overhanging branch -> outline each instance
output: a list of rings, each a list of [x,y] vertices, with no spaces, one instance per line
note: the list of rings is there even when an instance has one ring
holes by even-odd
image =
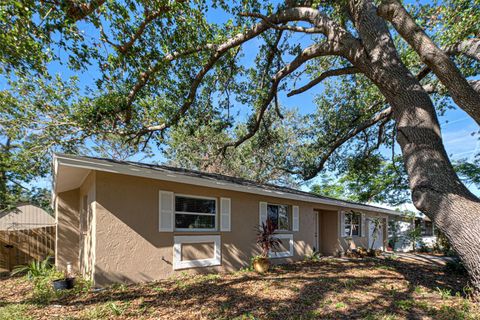
[[[324,42],[312,45],[304,50],[290,63],[276,73],[272,80],[272,84],[267,95],[258,110],[255,116],[254,123],[250,130],[244,135],[237,140],[226,144],[219,150],[223,155],[229,147],[237,147],[254,136],[260,128],[260,125],[265,113],[272,101],[276,96],[279,84],[281,80],[293,72],[301,66],[307,61],[320,56],[331,55],[338,54],[333,44],[329,42]]]
[[[309,180],[313,178],[323,169],[325,164],[332,154],[346,142],[360,133],[374,125],[379,122],[387,119],[391,116],[392,112],[391,106],[378,113],[370,119],[365,121],[360,124],[343,136],[337,139],[324,154],[321,158],[316,168],[312,171],[307,174],[304,173],[304,179]]]
[[[351,74],[355,74],[361,72],[355,67],[351,66],[349,67],[345,67],[345,68],[329,70],[324,72],[318,77],[311,81],[309,83],[302,87],[298,89],[293,90],[286,95],[289,97],[302,93],[308,90],[314,86],[318,84],[325,79],[329,77],[336,76]]]
[[[445,51],[441,50],[409,14],[398,0],[383,0],[377,11],[378,15],[391,22],[394,27],[402,37],[417,53],[421,59],[435,74],[442,83],[447,89],[455,103],[466,112],[480,125],[480,94],[475,91]]]

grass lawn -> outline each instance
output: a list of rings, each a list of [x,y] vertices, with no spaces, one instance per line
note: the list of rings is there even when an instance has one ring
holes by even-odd
[[[317,262],[303,262],[276,267],[271,273],[260,275],[246,271],[221,275],[184,275],[166,280],[139,285],[116,285],[104,290],[67,298],[45,305],[33,304],[31,296],[31,284],[23,278],[5,278],[0,280],[0,319],[194,319],[439,319],[480,319],[480,306],[462,297],[466,281],[463,275],[446,273],[442,267],[429,265],[418,262],[407,262],[399,260],[369,259],[344,261],[331,258],[327,258]]]

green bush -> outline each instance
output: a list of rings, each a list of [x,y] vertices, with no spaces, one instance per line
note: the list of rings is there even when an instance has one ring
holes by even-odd
[[[75,287],[70,290],[60,290],[58,291],[54,290],[52,282],[58,279],[62,279],[66,276],[62,272],[58,271],[50,262],[50,257],[44,260],[39,262],[36,261],[24,266],[17,266],[12,273],[12,275],[21,274],[25,274],[26,278],[33,283],[33,302],[40,304],[47,304],[55,300],[70,296],[78,295],[87,293],[90,289],[92,285],[92,281],[80,277],[76,277],[75,282]]]
[[[446,263],[444,268],[446,273],[452,273],[460,275],[467,275],[467,271],[465,268],[465,267],[461,261],[457,260],[451,260],[453,261],[449,261]]]
[[[54,268],[50,261],[50,257],[48,257],[42,261],[34,261],[29,264],[25,265],[17,266],[14,269],[11,274],[12,276],[16,275],[23,274],[30,280],[40,277],[45,277],[49,276],[51,272]]]

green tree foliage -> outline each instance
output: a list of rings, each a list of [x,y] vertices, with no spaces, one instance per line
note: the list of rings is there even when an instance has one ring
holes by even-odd
[[[0,12],[0,72],[11,81],[2,92],[2,107],[1,140],[4,149],[8,141],[22,147],[8,150],[2,157],[2,169],[9,178],[8,189],[20,181],[26,182],[49,173],[48,152],[55,150],[74,152],[90,150],[93,154],[124,159],[144,150],[147,156],[156,148],[165,148],[167,159],[173,164],[242,176],[263,182],[270,181],[291,184],[302,179],[311,179],[326,169],[331,173],[323,179],[320,193],[360,201],[404,202],[408,194],[404,169],[397,158],[393,164],[385,156],[385,150],[394,146],[394,126],[390,116],[366,126],[364,125],[388,106],[382,95],[366,76],[351,70],[340,77],[326,77],[325,71],[352,68],[349,62],[335,55],[321,56],[305,61],[300,68],[285,76],[270,100],[273,78],[307,46],[325,39],[320,31],[304,32],[302,23],[289,22],[290,29],[270,26],[263,32],[249,36],[247,32],[265,16],[301,3],[294,1],[275,3],[252,1],[235,2],[211,1],[82,1],[46,2],[34,0],[1,4]],[[479,25],[475,23],[480,13],[478,0],[450,0],[438,2],[410,4],[407,8],[417,21],[439,45],[444,48],[479,35]],[[325,75],[310,105],[301,107],[312,112],[284,120],[278,106],[308,81]],[[351,19],[345,10],[346,1],[301,2],[319,10],[348,31],[355,33]],[[452,105],[449,94],[431,72],[423,78],[422,84],[431,86],[433,98],[440,113]],[[424,68],[422,61],[409,45],[394,33],[395,41],[403,62],[416,74]],[[66,77],[58,78],[46,67],[56,65],[90,79],[86,86]],[[451,55],[465,76],[476,75],[478,62],[460,55]],[[471,178],[475,168],[465,164],[457,167],[462,176]],[[230,47],[227,42],[246,34],[246,38]],[[245,45],[254,41],[254,51]],[[87,148],[86,140],[95,146]],[[189,138],[193,143],[182,143]]]
[[[365,202],[388,203],[392,205],[398,205],[409,201],[410,197],[410,192],[408,186],[408,177],[402,164],[401,158],[396,156],[395,163],[379,155],[375,155],[368,158],[358,157],[352,157],[345,162],[345,166],[340,169],[342,173],[334,180],[330,178],[324,179],[320,184],[312,185],[312,192],[327,196],[339,197],[348,200],[360,202]]]
[[[238,137],[242,136],[248,131],[246,127],[237,128],[232,132],[225,131],[221,126],[207,125],[201,121],[190,124],[183,124],[173,129],[166,143],[165,155],[170,165],[209,172],[223,174],[247,179],[262,183],[274,183],[291,186],[297,186],[297,182],[293,179],[291,175],[282,168],[285,157],[291,156],[299,146],[295,133],[296,123],[299,119],[294,113],[290,112],[283,115],[284,119],[280,121],[272,114],[267,115],[268,119],[258,135],[236,148],[228,148],[221,154],[221,150],[226,143],[235,141]],[[275,121],[274,124],[267,121]]]

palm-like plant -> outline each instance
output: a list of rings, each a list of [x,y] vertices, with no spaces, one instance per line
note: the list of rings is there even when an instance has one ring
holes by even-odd
[[[30,280],[40,277],[46,277],[51,274],[54,268],[50,261],[50,257],[48,257],[42,261],[32,261],[30,264],[18,266],[15,267],[11,274],[12,276],[14,275],[21,274],[25,273],[26,277]]]
[[[268,258],[269,253],[271,250],[279,247],[281,243],[280,239],[274,236],[275,226],[271,220],[267,219],[265,223],[258,227],[257,234],[257,239],[256,243],[261,247],[262,251],[261,256],[264,258]]]

